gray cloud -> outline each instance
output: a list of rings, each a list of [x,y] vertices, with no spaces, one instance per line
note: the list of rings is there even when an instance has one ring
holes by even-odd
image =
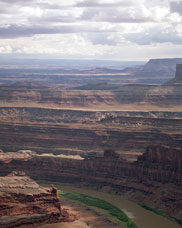
[[[93,43],[91,44],[98,45],[105,45],[114,46],[118,44],[118,40],[114,37],[113,38],[112,33],[101,33],[97,32],[99,33],[89,33],[87,36],[87,38]]]
[[[174,12],[179,14],[182,15],[182,1],[174,1],[170,3],[170,11],[173,13]]]
[[[36,4],[42,8],[46,9],[55,10],[69,8],[68,6],[62,6],[58,4],[54,4],[46,3],[40,2],[42,3],[38,3]]]
[[[51,2],[43,2],[36,0],[0,0],[0,4],[1,8],[3,7],[7,7],[5,8],[10,12],[15,7],[21,7],[28,6],[33,8],[36,7],[40,7],[42,9],[48,9],[52,10],[65,9],[71,7],[69,6],[65,6],[64,4],[64,6],[60,4],[54,4],[56,3],[49,1]],[[13,7],[9,8],[7,8],[8,6],[9,7],[10,4]]]
[[[156,28],[152,30],[140,33],[135,33],[125,34],[123,35],[126,40],[140,45],[147,45],[159,43],[170,43],[182,45],[182,40],[181,36],[174,31],[173,28],[169,28],[168,30]]]
[[[7,38],[12,39],[10,38],[26,37],[30,37],[39,34],[65,34],[69,33],[92,32],[112,32],[109,30],[100,30],[96,28],[92,27],[85,26],[81,25],[72,25],[66,26],[68,25],[56,26],[50,26],[52,25],[46,26],[24,26],[12,25],[8,27],[0,27],[0,38],[4,39]]]
[[[11,26],[4,28],[1,27],[0,30],[0,38],[10,38],[27,37],[32,36],[38,34],[51,34],[68,33],[72,33],[77,32],[77,30],[75,26],[61,26],[57,27],[39,26],[25,26],[11,25]]]
[[[23,6],[34,6],[34,4],[35,0],[25,0],[27,1],[19,0],[0,0],[0,14],[3,15],[8,15],[10,17],[14,15],[18,15],[20,12],[20,8]],[[8,21],[7,22],[8,24]]]
[[[7,15],[11,13],[11,10],[9,8],[2,6],[0,6],[0,14],[2,14]]]
[[[33,23],[33,22],[38,24],[42,23],[40,24],[51,23],[72,23],[76,22],[77,18],[72,15],[62,16],[64,15],[57,15],[55,16],[43,16],[39,18],[30,18],[31,23]]]
[[[22,3],[26,5],[26,3],[31,3],[36,1],[34,0],[0,0],[0,3],[5,3],[13,5],[12,4]]]
[[[110,3],[106,3],[96,0],[85,0],[87,1],[82,1],[77,3],[75,6],[78,7],[118,7],[118,6],[120,7],[129,6],[133,3],[135,2],[133,0],[123,1],[116,2]]]
[[[150,49],[150,45],[155,43],[159,44],[168,43],[182,45],[182,39],[179,33],[181,27],[179,26],[182,13],[182,0],[154,0],[150,1],[146,0],[69,0],[65,1],[55,0],[0,0],[0,47],[8,46],[4,51],[9,51],[9,46],[13,48],[25,47],[25,53],[37,52],[39,48],[49,53],[53,50],[56,54],[59,50],[63,50],[68,55],[73,52],[87,55],[91,53],[100,55],[103,52],[108,54],[109,49],[119,56],[122,51],[121,47],[126,49],[131,56],[133,55],[132,50],[138,46],[133,44],[142,45],[141,50],[146,50]],[[162,45],[167,48],[170,44]],[[172,16],[171,13],[178,13]],[[42,34],[42,36],[32,36]],[[22,37],[24,39],[15,39]],[[128,50],[127,45],[131,47]],[[58,36],[55,34],[63,34]],[[28,39],[25,37],[33,37]],[[97,45],[96,49],[93,45]]]
[[[128,11],[121,9],[112,8],[106,9],[105,10],[94,8],[90,8],[92,9],[88,9],[84,10],[84,11],[80,17],[81,20],[88,20],[104,22],[117,23],[141,23],[152,22],[156,22],[155,18],[147,16],[143,16],[139,11],[139,9],[137,13],[137,9],[130,12],[128,9]]]

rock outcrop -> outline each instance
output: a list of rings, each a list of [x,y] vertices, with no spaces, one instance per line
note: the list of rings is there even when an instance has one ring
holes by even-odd
[[[3,150],[0,150],[0,161],[3,161],[4,163],[8,163],[12,161],[12,160],[16,160],[16,159],[25,161],[31,159],[36,153],[34,151],[28,150],[20,150],[15,153],[14,152],[10,152],[4,153]]]
[[[139,160],[137,161],[148,163],[148,165],[155,164],[160,164],[163,168],[166,167],[166,169],[170,167],[171,170],[175,170],[177,172],[181,172],[182,170],[182,149],[176,148],[172,148],[165,146],[155,146],[155,145],[147,148],[146,153],[145,153],[137,159]]]
[[[181,64],[182,62],[182,58],[168,58],[164,59],[151,59],[145,64],[141,70],[138,70],[138,72],[136,72],[135,76],[140,77],[142,77],[148,79],[148,82],[157,79],[161,79],[161,83],[163,80],[163,83],[171,78],[172,78],[175,73],[176,64]]]
[[[15,63],[10,63],[4,66],[1,63],[0,76],[0,83],[6,83],[11,84],[14,82],[21,82],[24,80],[28,82],[38,83],[46,85],[57,86],[61,88],[68,88],[81,86],[89,84],[102,83],[108,82],[110,84],[115,84],[119,85],[136,82],[136,83],[155,84],[162,84],[171,79],[175,71],[175,65],[178,63],[182,63],[182,58],[170,58],[168,59],[151,59],[143,66],[144,62],[126,63],[123,64],[122,62],[117,64],[117,70],[113,65],[108,62],[107,66],[112,68],[106,68],[103,66],[93,66],[86,69],[82,69],[83,65],[79,62],[75,69],[70,69],[70,64],[67,69],[67,64],[61,66],[64,68],[60,68],[62,60],[58,65],[54,60],[54,65],[50,65],[46,63],[39,65],[37,59],[36,62],[28,60],[33,63],[28,63],[28,68],[26,63],[19,64],[21,62],[14,64]],[[71,63],[72,66],[76,64],[75,63]],[[124,69],[123,67],[128,67]]]
[[[37,227],[37,225],[47,222],[51,223],[52,222],[56,222],[61,221],[62,217],[61,210],[60,200],[57,195],[57,190],[54,188],[44,188],[40,186],[34,181],[27,176],[22,172],[14,172],[4,177],[0,177],[0,227],[5,228],[11,228],[24,226],[29,227],[29,225],[32,227]]]
[[[119,158],[119,156],[114,150],[108,149],[104,151],[104,157],[107,158]]]
[[[34,157],[26,161],[20,160],[13,160],[7,164],[0,160],[0,174],[10,173],[13,170],[25,170],[33,178],[46,180],[50,181],[67,182],[78,184],[85,184],[102,188],[109,185],[115,192],[123,194],[130,199],[141,202],[163,211],[169,216],[174,218],[182,223],[182,209],[181,205],[182,191],[182,155],[182,149],[176,148],[172,148],[165,146],[154,145],[147,148],[146,152],[141,157],[140,155],[136,162],[128,162],[119,156],[112,150],[106,150],[103,157],[95,157],[82,160],[71,159],[56,157],[35,155]]]
[[[176,71],[175,78],[181,80],[182,80],[182,64],[177,64],[176,67]]]
[[[99,90],[94,90],[94,86],[92,86],[92,90],[87,90],[87,86],[85,90],[63,90],[58,88],[42,86],[34,86],[34,84],[15,83],[15,85],[0,85],[0,95],[1,101],[0,105],[10,106],[27,107],[46,107],[71,109],[86,109],[90,108],[95,109],[100,109],[101,107],[106,110],[111,108],[116,109],[116,107],[122,109],[122,105],[130,104],[134,104],[144,102],[150,105],[177,105],[182,104],[177,100],[182,98],[182,93],[181,88],[176,88],[174,83],[174,87],[166,85],[160,86],[155,85],[131,84],[127,85],[127,84],[115,88],[105,88],[101,86]],[[177,95],[178,99],[177,99],[175,99]]]
[[[88,152],[98,152],[102,153],[105,148],[114,149],[132,159],[136,159],[137,153],[143,153],[148,145],[153,144],[158,144],[167,145],[173,147],[182,147],[182,112],[148,111],[93,111],[69,110],[38,108],[2,107],[4,108],[0,108],[0,137],[1,147],[5,152],[23,150],[32,150],[38,153],[50,153],[58,154],[62,153],[67,154],[84,154]]]
[[[178,64],[177,63],[176,68],[175,78],[166,83],[168,85],[179,85],[177,86],[182,85],[182,64]]]

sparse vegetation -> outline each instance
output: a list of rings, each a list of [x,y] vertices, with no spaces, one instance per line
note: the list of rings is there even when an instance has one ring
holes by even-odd
[[[172,221],[177,221],[172,218],[168,216],[162,211],[156,209],[142,203],[138,203],[138,205],[139,205],[143,208],[152,212],[160,216],[162,216]]]
[[[126,228],[139,228],[124,212],[115,206],[106,201],[83,194],[77,193],[69,193],[58,190],[59,196],[66,198],[70,200],[78,201],[88,206],[90,206],[102,209],[108,212],[108,214],[109,214],[115,218],[116,218],[124,224]]]

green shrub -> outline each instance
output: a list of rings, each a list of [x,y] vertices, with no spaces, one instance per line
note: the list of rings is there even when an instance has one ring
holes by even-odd
[[[164,217],[172,221],[173,221],[177,222],[172,218],[171,218],[165,214],[165,213],[161,211],[156,209],[144,204],[140,203],[137,204],[139,205],[143,208],[152,212],[156,214]]]
[[[126,228],[138,228],[138,226],[121,210],[107,201],[92,197],[87,195],[76,193],[69,193],[58,190],[59,196],[60,196],[64,197],[68,199],[78,201],[89,206],[92,206],[105,210],[111,215],[119,220],[124,223]]]

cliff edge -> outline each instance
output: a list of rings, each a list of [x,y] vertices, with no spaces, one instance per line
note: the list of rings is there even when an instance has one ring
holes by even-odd
[[[176,64],[176,69],[175,78],[166,83],[168,85],[182,85],[182,64]]]
[[[19,227],[24,226],[29,227],[30,224],[32,228],[33,227],[37,227],[38,224],[42,224],[45,222],[53,223],[51,222],[58,222],[62,218],[60,200],[57,195],[57,191],[54,187],[50,188],[44,188],[40,186],[34,181],[22,172],[13,172],[5,177],[0,177],[0,227],[7,228]]]

